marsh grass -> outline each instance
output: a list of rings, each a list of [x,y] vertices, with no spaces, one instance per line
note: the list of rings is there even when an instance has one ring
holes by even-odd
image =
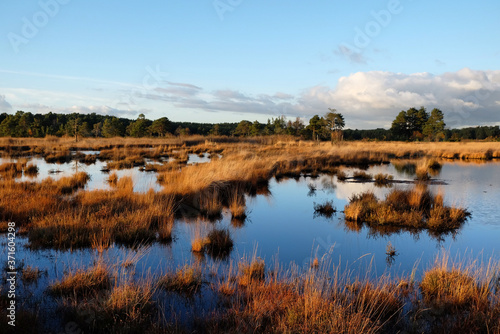
[[[69,177],[64,177],[58,180],[57,183],[59,190],[62,194],[69,194],[80,188],[84,188],[86,184],[90,179],[90,175],[85,172],[79,172]]]
[[[211,256],[215,258],[224,258],[229,255],[233,248],[233,241],[231,238],[230,233],[228,229],[219,229],[215,228],[210,231],[207,236],[208,243],[205,246],[205,251]]]
[[[498,270],[498,266],[491,263],[486,264],[475,261],[468,263],[461,261],[451,261],[448,255],[444,254],[436,258],[435,264],[425,272],[419,285],[425,307],[429,307],[429,312],[436,318],[441,331],[446,332],[461,332],[474,333],[485,332],[496,333],[500,331],[500,299],[498,293],[490,283],[496,278],[495,274]]]
[[[232,217],[232,219],[243,220],[246,218],[246,209],[244,191],[239,187],[235,187],[232,192],[229,199],[229,207]]]
[[[156,290],[155,286],[152,282],[152,279],[142,279],[138,282],[127,280],[115,285],[110,291],[93,295],[82,301],[73,297],[68,298],[63,301],[64,307],[62,311],[66,314],[66,320],[78,325],[78,329],[90,333],[136,333],[155,332],[151,330],[159,326],[153,322],[155,322],[154,314],[156,306],[155,302],[153,298]]]
[[[374,228],[378,227],[387,226],[403,227],[415,229],[427,229],[437,232],[446,232],[455,230],[461,227],[470,214],[467,210],[459,207],[449,207],[443,206],[443,200],[440,194],[433,196],[424,185],[416,185],[413,189],[409,190],[394,189],[386,195],[385,200],[381,201],[377,199],[373,193],[369,191],[361,194],[352,196],[344,209],[346,220],[361,223],[365,223]]]
[[[357,180],[366,181],[372,180],[373,179],[373,175],[367,173],[363,171],[355,171],[353,175],[353,178]]]
[[[23,268],[21,272],[22,276],[21,277],[22,281],[26,284],[30,284],[35,283],[41,278],[44,273],[45,272],[41,270],[37,267],[33,267],[29,265],[24,267]]]
[[[26,165],[26,161],[21,159],[17,162],[7,162],[0,165],[0,177],[4,179],[8,179],[20,177],[22,174],[23,170]]]
[[[71,271],[61,280],[50,285],[48,290],[52,295],[59,296],[75,296],[79,297],[84,295],[96,293],[98,291],[110,288],[111,283],[109,270],[103,264],[99,263],[93,267],[86,270],[78,270],[71,272]]]
[[[35,164],[31,163],[28,163],[24,169],[24,175],[31,177],[35,177],[38,175],[39,169]]]
[[[251,259],[243,258],[238,264],[239,271],[239,275],[237,279],[240,286],[247,286],[251,284],[255,281],[262,281],[265,277],[265,263],[263,259],[259,258],[254,255]]]
[[[389,241],[386,246],[386,255],[390,257],[393,257],[397,255],[396,249],[395,248],[390,241]]]
[[[380,173],[378,174],[376,174],[374,178],[376,187],[377,186],[385,186],[390,185],[391,181],[393,181],[394,177],[392,175]]]
[[[203,283],[201,269],[197,267],[193,266],[185,265],[184,267],[180,268],[174,273],[170,273],[165,275],[159,280],[158,285],[165,290],[191,294],[197,292]]]
[[[345,172],[341,170],[337,172],[336,177],[337,175],[337,180],[341,181],[342,182],[346,180],[347,178],[347,176]]]
[[[117,186],[118,178],[118,176],[116,172],[111,173],[108,177],[107,182],[112,186]]]

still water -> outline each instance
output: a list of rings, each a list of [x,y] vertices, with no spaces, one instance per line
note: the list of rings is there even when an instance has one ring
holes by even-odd
[[[440,173],[434,177],[441,184],[429,185],[429,190],[434,193],[439,191],[444,194],[445,204],[462,206],[473,214],[457,233],[440,237],[431,236],[425,231],[414,233],[403,231],[395,233],[382,234],[365,226],[359,230],[348,229],[342,212],[350,197],[370,189],[381,199],[391,189],[376,187],[374,183],[340,182],[335,176],[323,175],[317,178],[303,177],[299,179],[270,180],[268,194],[247,198],[247,220],[242,224],[231,224],[230,212],[225,212],[220,220],[212,222],[178,220],[173,229],[173,242],[167,245],[154,244],[147,249],[137,263],[137,269],[134,275],[143,275],[146,271],[159,273],[173,269],[186,263],[201,262],[213,265],[214,260],[208,257],[201,258],[191,253],[191,241],[195,235],[204,235],[213,227],[229,229],[234,246],[229,258],[222,261],[222,265],[227,265],[229,261],[254,254],[264,259],[270,265],[277,260],[286,265],[293,263],[299,267],[307,268],[316,256],[328,270],[338,266],[362,275],[369,268],[372,276],[388,272],[399,275],[409,274],[414,267],[418,276],[441,251],[463,257],[467,254],[480,259],[499,258],[500,222],[500,163],[494,162],[479,164],[457,162],[444,164]],[[27,241],[21,237],[19,241],[21,248],[19,255],[24,258],[25,264],[35,264],[47,272],[47,279],[61,276],[64,270],[70,267],[85,267],[92,264],[96,255],[94,250],[60,251],[50,250],[34,251],[21,247]],[[99,161],[94,165],[56,164],[47,164],[41,159],[32,159],[39,167],[40,171],[36,181],[48,177],[57,178],[71,174],[77,168],[91,174],[91,180],[85,189],[108,189],[106,173],[100,171],[106,164]],[[133,177],[135,191],[160,190],[160,186],[156,183],[156,174],[135,169],[117,171],[119,176],[128,175]],[[373,174],[384,173],[393,175],[395,180],[410,181],[414,177],[390,165],[371,166],[366,172]],[[111,264],[117,263],[136,251],[114,245],[102,255]],[[337,211],[331,218],[315,215],[313,205],[331,200]],[[391,259],[386,256],[386,247],[389,241],[395,248],[398,254]],[[409,188],[414,184],[400,183],[392,187]],[[209,160],[191,155],[191,159],[204,163]],[[346,174],[351,175],[357,168],[345,168]],[[55,174],[50,174],[54,170],[62,171]]]

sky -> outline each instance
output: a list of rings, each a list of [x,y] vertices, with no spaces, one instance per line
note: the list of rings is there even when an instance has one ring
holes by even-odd
[[[344,115],[347,129],[389,128],[397,113],[412,107],[440,108],[449,128],[500,124],[500,2],[496,0],[480,0],[473,2],[414,0],[315,0],[311,1],[247,0],[172,0],[128,1],[29,0],[23,1],[2,1],[0,8],[0,113],[14,113],[18,110],[35,113],[58,112],[96,113],[136,119],[142,112],[149,120],[167,116],[172,121],[206,122],[237,122],[244,120],[266,122],[268,118],[284,116],[288,119],[303,118],[306,122],[315,114],[323,115],[332,107]]]

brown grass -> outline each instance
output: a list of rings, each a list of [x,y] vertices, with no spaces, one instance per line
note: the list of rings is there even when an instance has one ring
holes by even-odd
[[[43,275],[43,271],[42,271],[37,267],[33,267],[29,265],[22,269],[22,281],[28,284],[36,282]]]
[[[171,274],[167,274],[161,278],[158,283],[160,287],[166,290],[179,292],[186,293],[193,293],[197,291],[201,287],[202,281],[202,277],[201,270],[196,267],[186,265],[183,267],[178,269],[175,273]]]
[[[350,199],[350,203],[344,209],[346,220],[361,223],[365,223],[374,228],[381,226],[389,226],[403,227],[415,229],[428,229],[437,232],[445,232],[455,230],[462,226],[465,221],[470,214],[464,208],[454,207],[444,207],[441,193],[435,196],[431,195],[425,186],[417,184],[412,190],[405,190],[393,189],[386,197],[384,201],[379,201],[372,192],[366,192],[359,195],[355,195]]]
[[[77,270],[77,271],[68,273],[62,280],[54,283],[49,288],[49,292],[55,295],[78,296],[82,296],[89,293],[94,293],[100,290],[110,288],[110,275],[108,270],[103,264],[97,264],[97,265],[84,271],[85,270]]]
[[[375,180],[375,185],[382,186],[388,185],[392,181],[394,177],[392,175],[380,173],[378,174],[376,174],[374,178]]]

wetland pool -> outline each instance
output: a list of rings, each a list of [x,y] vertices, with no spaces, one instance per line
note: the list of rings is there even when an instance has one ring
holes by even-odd
[[[410,189],[413,183],[398,183],[388,187],[378,187],[372,182],[340,182],[336,176],[322,175],[316,178],[302,177],[295,179],[272,179],[265,194],[246,197],[247,217],[244,222],[231,221],[231,215],[226,208],[219,220],[211,221],[180,219],[176,221],[172,232],[173,240],[170,244],[152,243],[137,263],[141,269],[136,274],[146,270],[154,272],[175,268],[187,263],[201,262],[211,264],[215,261],[223,264],[254,254],[264,259],[269,266],[277,260],[286,265],[293,263],[297,266],[307,269],[314,258],[322,259],[326,266],[341,266],[362,274],[369,268],[371,274],[378,275],[388,272],[398,275],[409,274],[418,263],[417,272],[424,270],[440,252],[445,251],[452,255],[462,256],[469,253],[486,261],[490,258],[499,259],[498,242],[500,238],[500,185],[497,181],[500,175],[500,163],[494,162],[480,164],[457,162],[444,163],[439,174],[433,177],[440,182],[428,186],[430,193],[444,193],[444,204],[461,206],[472,213],[465,224],[455,233],[440,236],[432,235],[425,230],[417,232],[401,231],[381,231],[364,226],[355,228],[347,226],[342,211],[353,195],[369,190],[373,191],[378,198],[382,198],[393,188]],[[86,267],[94,261],[95,255],[93,250],[79,250],[67,251],[45,250],[33,251],[22,246],[28,242],[20,237],[21,250],[19,254],[27,264],[35,263],[48,273],[48,277],[60,277],[62,268],[70,266]],[[191,253],[191,242],[196,235],[204,235],[213,227],[229,229],[234,245],[228,257],[222,260],[214,260],[207,255],[201,256]],[[156,183],[156,173],[141,171],[137,168],[117,171],[118,176],[128,175],[134,177],[134,191],[160,190],[161,186]],[[100,171],[104,165],[99,160],[96,164],[78,167],[92,176],[85,189],[110,189],[106,182],[107,174]],[[38,180],[47,176],[49,170],[61,170],[55,178],[74,173],[74,163],[62,164],[46,164],[40,159],[34,159],[40,170]],[[415,178],[392,164],[369,167],[366,172],[374,175],[380,173],[393,175],[395,180],[410,181]],[[118,245],[113,245],[101,255],[114,261],[134,251]],[[314,205],[331,201],[337,210],[330,218],[315,213]],[[386,246],[390,242],[398,253],[393,257],[386,256]],[[64,259],[56,262],[67,264],[56,268],[51,264],[54,258]],[[344,168],[345,174],[352,175],[358,168]]]

